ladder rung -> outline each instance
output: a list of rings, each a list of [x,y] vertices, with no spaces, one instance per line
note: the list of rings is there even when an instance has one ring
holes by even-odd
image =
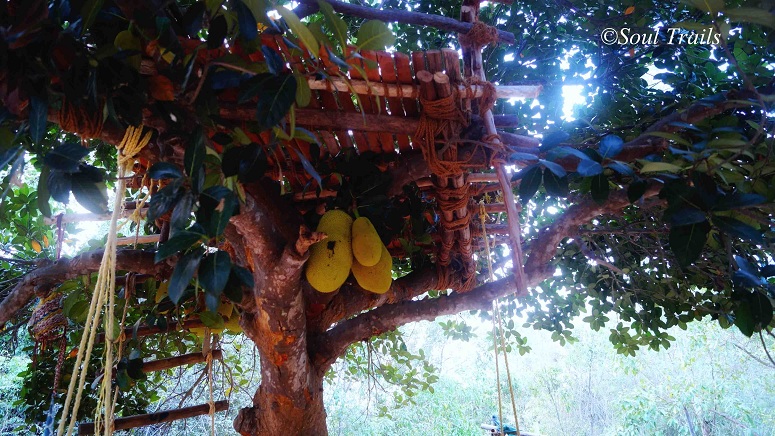
[[[210,408],[209,404],[203,404],[194,406],[148,414],[137,415],[114,419],[114,430],[123,430],[150,425],[174,421],[207,414],[209,413]],[[94,423],[80,423],[78,429],[78,435],[90,435],[95,433]],[[229,403],[226,399],[214,403],[216,412],[220,412],[228,410]]]

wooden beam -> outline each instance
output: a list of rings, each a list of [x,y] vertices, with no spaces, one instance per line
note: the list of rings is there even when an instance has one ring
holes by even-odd
[[[354,91],[360,95],[372,95],[390,97],[416,98],[420,89],[415,85],[388,83],[355,79],[346,80],[338,77],[332,77],[326,80],[320,80],[309,77],[308,84],[312,90],[336,91],[348,93]],[[496,86],[496,97],[500,99],[521,98],[536,98],[542,90],[542,84],[530,84],[528,85],[506,85]],[[457,85],[457,90],[461,96],[468,95],[469,89],[473,98],[480,98],[483,94],[485,87],[478,85],[471,85],[470,89],[463,85]]]
[[[163,359],[146,362],[143,363],[142,371],[146,373],[159,371],[177,367],[205,362],[207,357],[200,352],[196,352]],[[222,360],[223,357],[222,350],[218,349],[212,351],[212,356],[213,360]]]
[[[70,214],[62,214],[62,218],[61,220],[62,224],[90,221],[107,221],[112,218],[112,214],[79,213],[74,213]],[[54,216],[49,218],[44,218],[44,225],[57,225],[58,216]],[[132,215],[137,209],[125,209],[122,214],[122,218],[126,218]],[[147,212],[148,208],[141,208],[139,212],[141,217],[145,217]]]
[[[200,405],[147,414],[137,415],[115,419],[113,423],[114,430],[123,430],[184,419],[208,414],[210,410],[210,404],[202,404]],[[78,427],[78,435],[88,435],[95,434],[95,427],[94,423],[80,423]],[[229,404],[228,400],[221,400],[214,403],[215,412],[220,412],[228,410]]]
[[[159,242],[160,234],[154,234],[152,235],[145,235],[122,237],[117,239],[117,245],[120,246],[131,245],[136,243],[141,244],[155,243]]]
[[[193,328],[200,328],[205,326],[200,319],[192,319],[184,322],[181,329],[178,328],[177,322],[168,322],[166,327],[162,328],[157,326],[141,326],[137,328],[136,335],[138,338],[151,335],[181,330],[187,330]],[[133,337],[135,334],[134,326],[124,328],[124,333],[127,338]],[[100,343],[104,341],[104,332],[96,334],[95,343]]]
[[[386,22],[395,22],[433,27],[447,31],[467,34],[473,26],[472,24],[459,21],[448,17],[417,12],[394,9],[379,9],[347,3],[336,0],[323,0],[331,5],[336,12],[346,15],[363,18],[380,20]],[[515,45],[515,38],[514,34],[503,30],[498,30],[498,41],[508,44]],[[318,3],[314,0],[301,0],[300,3],[307,5]]]

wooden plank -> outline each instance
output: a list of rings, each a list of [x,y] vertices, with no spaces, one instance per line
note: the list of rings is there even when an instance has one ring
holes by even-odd
[[[414,76],[416,76],[418,71],[424,70],[428,70],[425,59],[425,52],[421,51],[416,51],[411,53],[411,62]]]
[[[431,73],[442,72],[444,68],[443,58],[440,50],[427,50],[425,54],[426,54],[427,64],[427,70],[431,72]]]
[[[169,422],[208,414],[210,410],[210,404],[202,404],[200,405],[147,414],[137,415],[114,419],[113,424],[113,430],[123,430],[156,424]],[[94,423],[80,423],[78,426],[78,435],[88,435],[95,434],[95,427]],[[214,408],[215,412],[220,412],[228,410],[229,404],[228,400],[214,401]]]
[[[396,52],[394,55],[394,59],[396,67],[397,82],[401,84],[414,84],[413,76],[410,63],[410,57],[403,53]],[[418,103],[415,91],[410,96],[402,98],[402,106],[406,115],[409,116],[418,116],[419,114]],[[411,139],[411,135],[408,137],[411,148],[416,148]],[[400,149],[401,152],[409,152],[405,149]],[[405,97],[407,95],[402,93]]]
[[[332,128],[339,127],[354,131],[375,133],[386,132],[392,132],[407,135],[415,132],[419,123],[419,118],[405,118],[381,114],[361,114],[357,112],[331,111],[307,109],[299,109],[297,112],[297,124],[301,126],[305,126],[321,128]]]
[[[332,91],[327,88],[319,91],[321,105],[322,109],[339,112],[340,111],[340,107],[337,96]],[[345,130],[339,129],[335,129],[333,132],[338,142],[339,149],[337,153],[342,149],[354,147],[349,133]],[[333,74],[338,71],[338,67],[333,64],[325,53],[325,51],[321,51],[321,59],[325,67]]]
[[[372,83],[382,83],[382,78],[379,69],[378,54],[374,51],[369,50],[360,52],[364,58],[363,63],[368,80]],[[380,148],[377,152],[388,153],[395,153],[395,141],[392,134],[387,129],[378,135],[378,144]],[[386,98],[376,97],[370,97],[372,100],[372,113],[379,114],[388,114],[386,102]]]
[[[372,151],[377,153],[381,153],[380,139],[379,135],[375,133],[367,133],[364,139],[358,139],[354,131],[352,136],[355,136],[359,152]],[[362,113],[373,114],[379,112],[379,107],[374,96],[370,95],[373,91],[373,86],[366,85],[366,94],[359,94],[360,109]],[[348,71],[351,78],[357,80],[361,80],[368,79],[358,70],[360,69],[365,71],[367,68],[364,62],[359,57],[351,56],[347,59],[347,63],[353,67]],[[348,47],[348,54],[352,54],[355,51],[353,47]],[[360,54],[365,57],[368,51],[361,51]],[[373,84],[377,84],[373,81],[369,81]]]
[[[398,77],[396,71],[394,59],[389,52],[379,51],[377,56],[383,83],[398,84]],[[391,116],[398,117],[405,117],[406,113],[403,107],[402,99],[398,97],[387,97],[387,104]],[[399,151],[407,151],[411,149],[409,137],[405,135],[401,135],[394,132]]]
[[[441,50],[444,61],[444,69],[452,84],[457,84],[462,82],[463,78],[460,65],[460,59],[457,51],[449,48],[445,48]]]

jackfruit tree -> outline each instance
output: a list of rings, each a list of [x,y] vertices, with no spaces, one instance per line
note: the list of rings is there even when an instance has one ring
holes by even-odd
[[[144,413],[154,393],[145,379],[144,359],[196,352],[216,334],[244,333],[256,346],[261,383],[251,406],[240,411],[233,427],[242,435],[327,434],[322,382],[338,358],[363,368],[363,345],[384,339],[386,354],[401,348],[400,325],[473,310],[487,318],[494,299],[502,315],[525,314],[528,326],[551,330],[556,341],[570,341],[578,315],[594,329],[611,328],[611,344],[624,354],[670,347],[669,328],[709,317],[748,336],[772,335],[775,265],[773,260],[775,49],[773,3],[766,1],[553,1],[442,2],[391,0],[359,4],[330,0],[269,3],[262,0],[199,1],[29,0],[0,3],[0,167],[3,177],[0,210],[0,324],[5,342],[30,322],[35,338],[51,343],[27,375],[26,392],[30,430],[43,427],[50,401],[62,404],[90,322],[103,311],[109,322],[96,322],[95,354],[115,350],[117,365],[100,369],[96,358],[83,366],[84,384],[115,374],[116,417]],[[127,217],[130,223],[73,253],[64,241],[78,218],[76,204],[94,214]],[[77,398],[77,418],[89,421],[105,404],[96,389]],[[88,309],[102,282],[108,288],[107,304]],[[104,252],[119,245],[106,264],[118,271],[115,281],[101,267]],[[512,322],[509,347],[527,348]],[[452,322],[444,323],[451,336],[465,331],[465,326]],[[57,361],[63,362],[62,382],[54,376]],[[534,93],[506,100],[507,91]],[[409,382],[427,387],[433,377]],[[488,281],[488,261],[497,277]]]

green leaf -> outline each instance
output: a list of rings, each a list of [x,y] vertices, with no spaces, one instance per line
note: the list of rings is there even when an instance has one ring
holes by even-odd
[[[46,132],[48,111],[48,98],[46,94],[42,96],[34,95],[29,97],[29,104],[30,108],[29,117],[29,127],[30,133],[33,143],[40,144],[44,137]]]
[[[168,295],[171,301],[176,305],[178,305],[184,293],[195,273],[204,253],[204,249],[199,248],[181,257],[179,261],[176,265],[170,278],[168,288]]]
[[[388,25],[381,21],[375,20],[370,20],[363,23],[359,29],[357,35],[357,42],[356,44],[359,50],[382,50],[392,45],[395,41],[395,36],[389,28]]]
[[[295,102],[298,107],[305,107],[310,104],[312,94],[310,89],[309,84],[305,76],[298,72],[294,72],[294,77],[296,80],[296,87]]]
[[[193,133],[192,144],[187,147],[184,154],[184,170],[189,177],[192,177],[198,173],[203,164],[206,153],[206,149],[204,139],[204,134],[200,126]]]
[[[206,293],[206,302],[207,306],[211,311],[216,312],[218,308],[221,294],[228,281],[231,270],[232,264],[229,254],[220,250],[206,256],[199,266],[198,273],[199,283]]]
[[[577,170],[578,174],[584,177],[589,177],[599,175],[603,172],[603,168],[599,163],[594,161],[590,159],[583,159],[578,162]]]
[[[696,8],[708,13],[715,14],[719,12],[724,11],[724,0],[688,0],[688,3]]]
[[[569,189],[567,177],[559,177],[547,167],[543,172],[543,180],[545,189],[548,195],[558,197],[567,197],[569,194]]]
[[[601,204],[606,202],[609,196],[610,188],[607,176],[601,173],[593,177],[591,181],[591,191],[592,197],[597,203]]]
[[[706,221],[698,223],[684,226],[675,226],[671,227],[669,237],[670,248],[675,255],[679,264],[683,267],[689,266],[698,259],[706,243],[708,234],[710,230],[710,224]]]
[[[216,312],[205,311],[198,314],[200,319],[205,326],[212,329],[220,329],[224,328],[224,321],[222,316]]]
[[[175,206],[171,215],[170,224],[171,234],[176,234],[178,230],[183,229],[187,227],[191,217],[191,215],[195,200],[194,194],[187,189]]]
[[[155,179],[161,179],[178,178],[184,176],[178,167],[178,166],[168,162],[157,162],[148,169],[147,174],[150,178]]]
[[[49,202],[51,196],[48,187],[48,181],[50,174],[50,168],[47,166],[43,166],[39,177],[37,189],[38,189],[37,202],[38,208],[43,216],[47,217],[51,217],[52,213]]]
[[[749,305],[754,321],[759,329],[766,327],[772,322],[773,316],[773,308],[771,300],[765,294],[755,291],[748,296]]]
[[[295,78],[292,74],[277,75],[279,76],[269,75],[263,77],[261,92],[258,97],[257,108],[257,120],[261,130],[269,129],[278,124],[287,113],[295,101],[297,82]]]
[[[216,49],[222,46],[228,31],[228,24],[224,15],[221,14],[211,19],[209,29],[208,27],[207,48],[210,49]]]
[[[765,9],[749,7],[739,7],[741,8],[730,9],[723,12],[732,21],[739,21],[752,23],[774,28],[775,28],[775,14]]]
[[[641,173],[656,172],[661,172],[678,173],[682,171],[682,168],[676,165],[669,163],[663,162],[659,162],[641,161],[643,164],[640,170]]]
[[[763,203],[767,200],[764,196],[757,194],[753,194],[734,192],[734,193],[725,195],[719,199],[713,207],[713,210],[722,211],[743,208],[758,205]]]
[[[734,312],[735,320],[734,324],[738,327],[741,332],[748,337],[752,336],[755,330],[755,325],[756,325],[750,304],[747,300],[742,300]]]
[[[238,199],[234,192],[222,186],[212,186],[204,191],[199,198],[200,207],[197,212],[197,222],[207,230],[209,236],[216,237],[222,233],[231,218],[237,210],[238,206]]]
[[[536,193],[541,185],[542,177],[542,173],[541,169],[537,164],[522,170],[522,179],[519,186],[519,193],[520,199],[523,203],[527,203]]]
[[[107,205],[108,200],[107,193],[107,187],[102,178],[101,171],[93,167],[86,167],[81,171],[71,176],[71,189],[74,196],[80,205],[93,213],[102,214],[108,212]],[[85,170],[91,168],[94,170]]]
[[[190,231],[182,231],[178,232],[164,243],[160,245],[155,255],[155,262],[158,263],[165,259],[178,253],[183,252],[202,239],[204,235]]]
[[[83,5],[81,11],[82,22],[81,25],[81,34],[84,35],[94,22],[99,12],[103,5],[103,0],[87,0]]]
[[[295,13],[283,7],[278,7],[276,10],[280,16],[284,19],[286,23],[291,30],[301,41],[311,53],[313,57],[317,57],[319,52],[319,44],[317,40],[307,27],[303,24]]]
[[[622,138],[616,135],[606,135],[600,142],[598,147],[598,151],[600,155],[604,158],[612,158],[619,154],[623,148],[624,142]]]
[[[182,185],[183,178],[175,179],[175,180],[154,194],[151,198],[147,215],[147,219],[150,221],[154,221],[163,215],[175,205],[180,197],[180,189]]]
[[[719,216],[713,216],[713,223],[723,232],[739,238],[761,244],[765,243],[763,232],[760,230],[731,217]]]
[[[347,25],[343,19],[335,13],[332,6],[327,2],[322,0],[318,0],[320,11],[324,16],[326,21],[327,26],[337,39],[341,45],[343,50],[347,45]]]
[[[53,169],[69,173],[73,173],[79,171],[81,161],[85,156],[89,154],[90,150],[79,143],[71,142],[59,145],[45,155],[43,160],[45,165]]]
[[[658,131],[646,133],[651,136],[655,136],[674,141],[674,142],[690,147],[691,143],[680,136],[676,134],[666,132]],[[705,29],[707,26],[703,25]]]
[[[241,0],[232,0],[231,5],[236,9],[239,27],[239,33],[248,41],[253,41],[258,36],[258,31],[256,18],[248,6]]]
[[[567,174],[564,168],[560,165],[554,162],[543,159],[539,159],[539,162],[544,165],[546,169],[550,170],[556,176],[561,178],[566,176]]]

